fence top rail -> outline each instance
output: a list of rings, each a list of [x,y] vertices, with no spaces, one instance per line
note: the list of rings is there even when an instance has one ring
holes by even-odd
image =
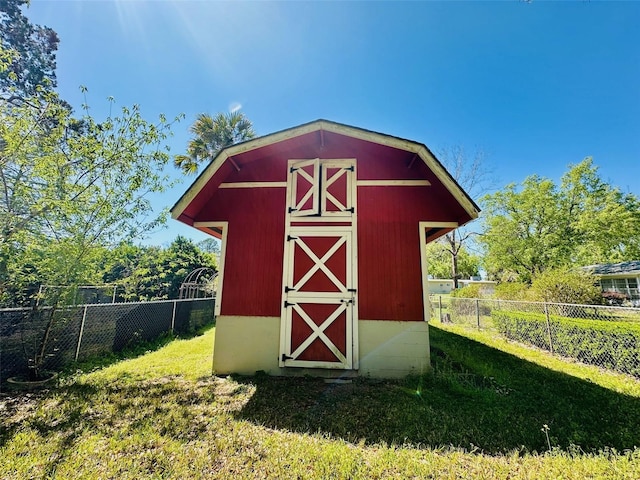
[[[97,288],[112,287],[116,287],[120,285],[116,284],[106,284],[84,285],[71,286],[67,285],[55,285],[43,284],[39,286],[41,287],[48,288],[68,288],[70,289],[75,288],[79,289],[80,288]]]
[[[215,299],[215,295],[210,297],[206,297],[189,299],[169,299],[145,301],[131,302],[97,303],[89,304],[67,305],[59,307],[59,309],[81,308],[88,307],[104,307],[116,305],[125,305],[156,304],[176,302],[181,303],[198,301],[211,300]],[[33,310],[33,307],[17,307],[13,308],[4,308],[0,309],[0,313],[7,312],[16,312]],[[42,310],[51,309],[51,306],[44,306],[39,308]]]
[[[463,300],[474,301],[478,300],[482,302],[495,302],[517,304],[527,304],[545,306],[543,305],[552,306],[559,306],[580,308],[605,309],[609,311],[613,310],[616,311],[629,313],[630,312],[640,314],[640,308],[634,307],[625,307],[617,306],[599,305],[577,304],[545,302],[521,300],[509,300],[485,298],[472,298],[450,297],[450,300]],[[432,294],[429,296],[437,297],[442,295]]]

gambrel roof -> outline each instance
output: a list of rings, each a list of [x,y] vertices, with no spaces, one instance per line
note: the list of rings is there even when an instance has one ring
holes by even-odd
[[[338,123],[320,119],[309,123],[246,141],[223,149],[202,172],[188,189],[171,209],[172,217],[190,225],[194,224],[200,211],[223,181],[226,175],[234,169],[239,172],[243,165],[265,158],[272,158],[276,155],[287,155],[287,152],[300,152],[302,148],[309,158],[324,158],[323,153],[330,150],[331,145],[347,142],[354,150],[363,149],[396,158],[400,158],[400,152],[410,168],[415,161],[423,162],[433,174],[433,183],[447,192],[451,202],[456,202],[464,213],[458,220],[458,226],[478,217],[480,209],[425,145],[421,143]],[[251,179],[255,181],[267,181],[270,179]]]

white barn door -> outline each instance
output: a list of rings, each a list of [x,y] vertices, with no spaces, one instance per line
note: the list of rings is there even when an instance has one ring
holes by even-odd
[[[280,366],[291,367],[350,369],[357,368],[357,352],[356,263],[354,191],[355,161],[326,160],[312,160],[290,161],[289,172],[287,218],[282,299]]]

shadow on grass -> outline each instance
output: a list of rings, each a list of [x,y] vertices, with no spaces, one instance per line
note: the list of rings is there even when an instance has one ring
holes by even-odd
[[[230,404],[242,386],[237,386],[236,390],[216,392],[214,378],[194,382],[176,376],[142,380],[138,379],[113,382],[109,379],[98,383],[73,383],[35,394],[24,394],[5,398],[3,404],[3,421],[0,425],[0,449],[20,431],[34,431],[45,441],[55,442],[58,454],[49,467],[66,455],[66,449],[72,447],[76,441],[88,432],[102,435],[107,438],[142,435],[151,430],[169,438],[186,441],[199,439],[210,425],[211,419],[217,415],[217,398],[229,398],[226,403]]]
[[[119,430],[118,422],[126,425],[126,429],[132,432],[144,424],[152,423],[165,433],[176,438],[188,436],[203,430],[205,424],[192,409],[186,408],[201,403],[205,405],[211,404],[215,398],[215,391],[207,387],[207,383],[198,384],[173,377],[149,380],[121,377],[118,382],[86,383],[77,381],[78,373],[95,371],[123,360],[133,359],[159,349],[176,339],[189,339],[203,335],[216,325],[210,323],[194,331],[177,336],[167,335],[150,342],[141,343],[116,353],[96,357],[88,361],[72,365],[62,375],[59,387],[31,392],[12,391],[0,392],[0,410],[2,414],[0,425],[0,448],[19,431],[26,428],[33,429],[44,437],[52,436],[60,452],[72,446],[83,431],[103,431],[109,437]]]
[[[358,380],[351,384],[325,384],[322,380],[307,378],[275,378],[263,376],[235,379],[241,383],[256,385],[255,392],[237,417],[272,428],[301,432],[320,432],[355,442],[422,445],[427,446],[453,446],[490,453],[496,453],[514,450],[545,451],[549,446],[570,449],[573,444],[588,452],[595,452],[608,447],[622,450],[640,446],[640,399],[620,394],[583,380],[548,369],[456,334],[430,327],[433,371],[421,377],[410,377],[400,382],[376,382],[369,380]],[[549,444],[544,431],[548,426]]]

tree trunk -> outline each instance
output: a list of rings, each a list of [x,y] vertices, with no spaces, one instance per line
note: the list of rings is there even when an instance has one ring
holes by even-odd
[[[454,284],[454,289],[458,289],[458,281],[459,279],[458,270],[457,253],[451,255],[452,263],[452,277]]]
[[[455,230],[446,235],[446,238],[449,243],[451,258],[451,272],[452,278],[454,285],[454,289],[458,288],[459,273],[458,272],[458,259],[457,257],[460,247],[457,243],[456,236],[456,232]]]

